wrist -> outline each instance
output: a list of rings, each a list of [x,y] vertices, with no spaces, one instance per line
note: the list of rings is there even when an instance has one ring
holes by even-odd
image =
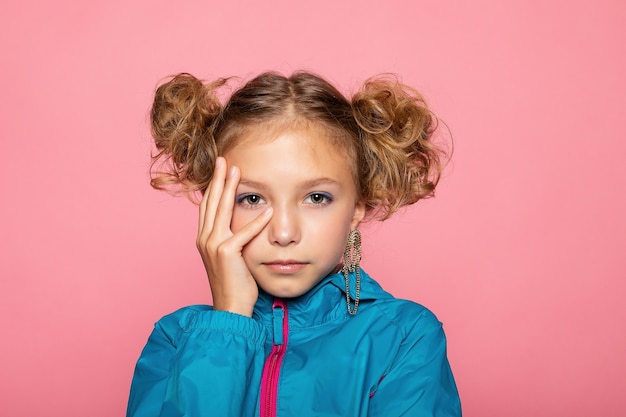
[[[248,317],[252,317],[253,310],[253,306],[242,305],[241,303],[236,303],[220,302],[214,299],[213,310],[218,311],[224,311],[244,316]]]

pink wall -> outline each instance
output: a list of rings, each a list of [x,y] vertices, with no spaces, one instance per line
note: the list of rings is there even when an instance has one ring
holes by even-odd
[[[449,335],[449,355],[458,381],[466,417],[619,416],[626,410],[626,310],[622,299],[626,285],[626,112],[626,6],[620,1],[543,2],[539,1],[256,1],[208,2],[121,1],[65,2],[5,1],[0,12],[0,134],[1,168],[0,313],[0,414],[8,416],[122,416],[134,364],[155,320],[180,305],[210,302],[202,266],[194,248],[196,211],[189,202],[150,190],[147,181],[149,142],[146,116],[154,86],[163,75],[185,70],[204,77],[231,75],[248,76],[267,69],[313,69],[348,90],[377,72],[396,72],[424,92],[455,134],[455,160],[436,197],[385,223],[366,227],[365,267],[395,294],[425,303],[439,315]]]

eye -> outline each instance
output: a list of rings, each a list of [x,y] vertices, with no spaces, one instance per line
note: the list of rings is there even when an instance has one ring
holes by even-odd
[[[265,203],[262,197],[256,194],[244,194],[242,195],[237,196],[236,201],[238,204],[246,206],[254,206]]]
[[[308,195],[304,202],[307,202],[316,205],[325,205],[330,203],[333,199],[331,195],[326,193],[316,192]]]

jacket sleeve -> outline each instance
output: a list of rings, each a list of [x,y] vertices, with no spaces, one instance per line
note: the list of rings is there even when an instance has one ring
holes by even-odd
[[[254,415],[259,397],[259,383],[263,366],[265,331],[261,324],[250,318],[222,311],[213,311],[207,306],[187,307],[158,321],[137,363],[132,382],[127,412],[127,417],[162,417],[190,415],[216,416],[235,415],[241,416]]]
[[[405,337],[388,371],[381,379],[375,392],[371,393],[370,416],[382,416],[389,417],[404,416],[427,417],[461,417],[461,408],[459,396],[446,354],[446,340],[441,324],[431,312],[424,309],[406,331]]]

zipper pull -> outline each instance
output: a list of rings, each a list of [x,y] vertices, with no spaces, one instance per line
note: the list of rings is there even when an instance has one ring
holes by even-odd
[[[276,302],[273,306],[273,339],[274,345],[283,345],[283,332],[284,310],[282,306],[283,305],[279,305],[278,306]]]

